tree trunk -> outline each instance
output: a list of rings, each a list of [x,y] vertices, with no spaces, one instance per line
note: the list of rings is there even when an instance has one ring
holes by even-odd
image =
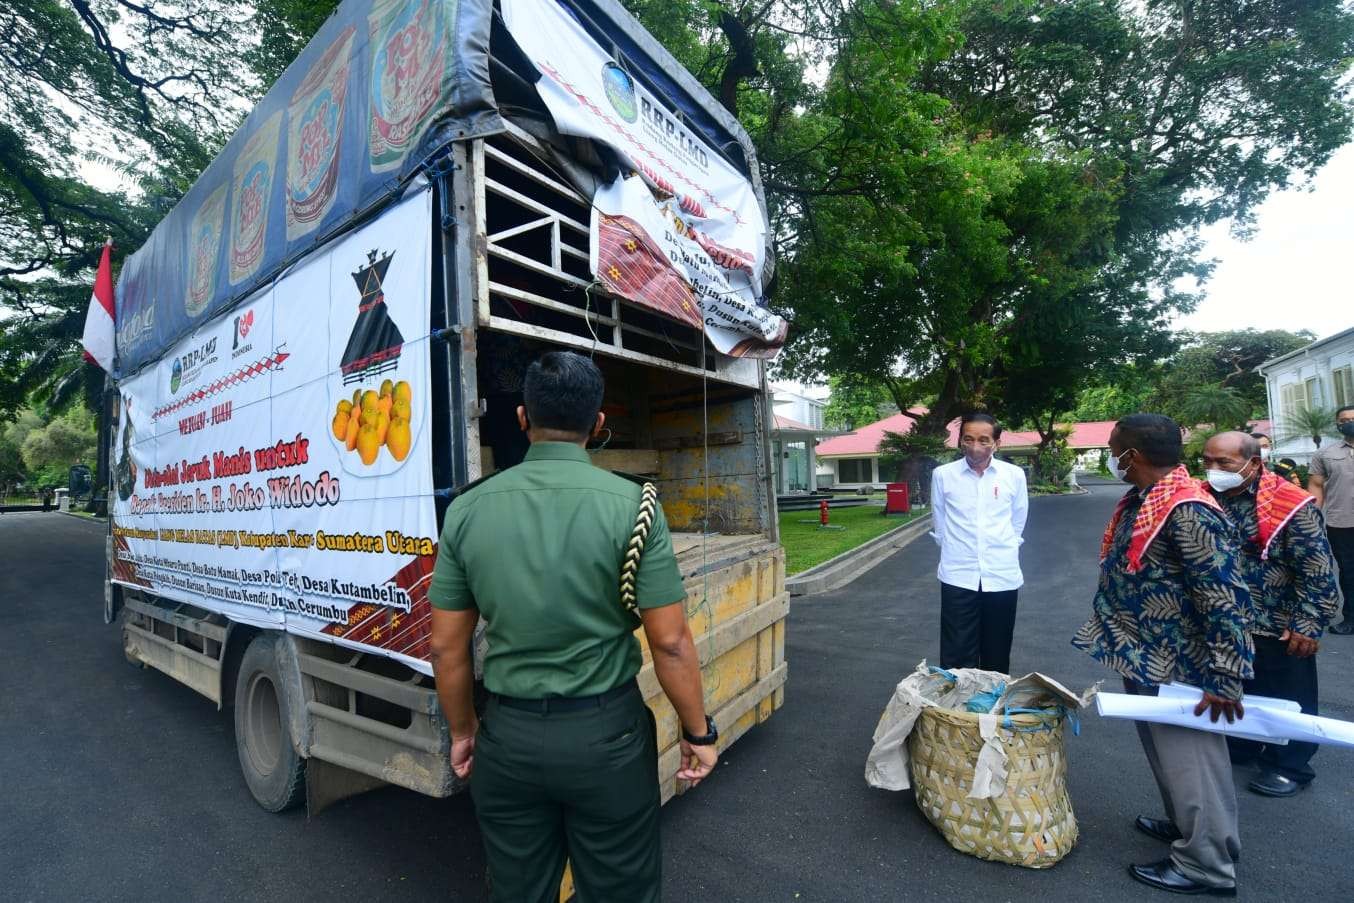
[[[739,85],[745,78],[755,76],[758,71],[754,40],[749,32],[747,24],[728,11],[721,11],[718,20],[719,27],[729,41],[731,54],[720,79],[719,95],[721,103],[734,117],[738,116],[738,102],[737,93]]]

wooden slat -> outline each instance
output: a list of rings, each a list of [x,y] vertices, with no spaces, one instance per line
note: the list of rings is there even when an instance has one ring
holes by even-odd
[[[544,226],[551,226],[556,222],[556,218],[552,216],[546,216],[490,235],[486,239],[492,244]]]
[[[725,431],[685,436],[661,438],[655,440],[655,446],[660,450],[671,450],[700,448],[707,445],[712,446],[736,445],[742,442],[742,433],[738,431]]]
[[[590,453],[594,464],[608,470],[616,470],[639,475],[657,474],[659,470],[659,460],[657,451],[652,449],[635,449],[631,450],[613,449],[603,449]]]
[[[596,348],[597,352],[621,359],[653,366],[668,372],[679,372],[698,377],[706,376],[710,380],[728,384],[755,387],[755,383],[743,383],[729,371],[705,372],[698,368],[644,353],[597,343]],[[497,316],[490,316],[486,324],[490,328],[530,338],[580,349],[591,352],[595,346],[591,337],[582,337],[569,333]]]
[[[491,143],[486,143],[486,155],[532,180],[569,199],[586,206],[590,203],[575,191],[572,187],[521,161]],[[525,132],[519,132],[506,122],[510,126],[509,131],[513,133],[513,137],[518,139],[516,143],[520,146],[526,147],[528,143],[521,138],[528,137]]]
[[[484,182],[488,193],[497,194],[539,214],[557,219],[560,223],[584,234],[589,234],[589,228],[581,223],[539,201],[512,188],[486,176]]]
[[[487,250],[490,255],[505,259],[546,276],[580,288],[585,288],[589,283],[560,270],[556,270],[548,265],[496,245],[490,245]]]
[[[585,309],[563,303],[538,294],[493,282],[489,283],[491,294],[498,294],[533,305],[553,310],[610,327],[615,327],[615,321],[595,310],[589,311]]]

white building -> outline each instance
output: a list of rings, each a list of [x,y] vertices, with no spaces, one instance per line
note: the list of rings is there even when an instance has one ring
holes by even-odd
[[[820,439],[838,434],[824,428],[824,412],[827,402],[825,398],[816,398],[784,385],[772,384],[772,405],[774,416],[771,433],[772,463],[777,494],[782,495],[803,492],[815,492],[820,481],[830,485],[832,477],[831,469],[823,465],[817,460],[816,447]]]
[[[1354,403],[1354,327],[1259,365],[1257,370],[1265,377],[1269,409],[1274,428],[1275,457],[1289,457],[1301,464],[1308,464],[1316,448],[1305,430],[1296,429],[1291,417],[1303,409],[1333,412],[1321,444],[1339,440],[1334,432],[1334,409]]]

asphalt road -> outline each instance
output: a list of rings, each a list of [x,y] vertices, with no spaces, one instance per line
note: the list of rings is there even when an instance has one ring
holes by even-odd
[[[433,800],[392,788],[349,800],[311,820],[302,814],[268,815],[255,807],[239,775],[229,715],[161,674],[126,665],[115,629],[101,624],[102,531],[98,525],[57,514],[0,515],[0,898],[20,900],[333,900],[483,900],[483,860],[469,799]],[[707,783],[666,806],[663,815],[666,899],[735,901],[1016,900],[1162,900],[1126,877],[1125,864],[1160,858],[1165,848],[1130,827],[1136,813],[1158,813],[1160,802],[1131,724],[1084,716],[1081,736],[1069,738],[1069,786],[1082,833],[1078,847],[1052,870],[1034,871],[985,862],[954,852],[917,811],[911,794],[871,790],[862,780],[874,725],[898,680],[937,649],[938,609],[934,546],[923,539],[842,590],[793,602],[787,645],[790,678],[783,710],[734,745]],[[1327,748],[1317,756],[1318,780],[1294,800],[1266,800],[1243,790],[1248,773],[1237,772],[1242,821],[1241,898],[1256,900],[1348,900],[1354,897],[1354,862],[1344,857],[1354,825],[1354,752]],[[1096,487],[1089,496],[1034,499],[1023,557],[1026,576],[1013,654],[1013,671],[1042,670],[1078,689],[1111,676],[1067,643],[1087,610],[1100,534],[1116,495],[1115,487]],[[1330,637],[1321,652],[1322,706],[1334,717],[1354,718],[1354,638]]]

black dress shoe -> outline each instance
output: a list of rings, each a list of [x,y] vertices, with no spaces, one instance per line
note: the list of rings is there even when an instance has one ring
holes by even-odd
[[[1354,623],[1347,619],[1340,623],[1329,628],[1328,632],[1332,634],[1341,635],[1354,635]]]
[[[1129,866],[1129,873],[1135,880],[1161,890],[1181,894],[1204,895],[1224,897],[1236,897],[1236,885],[1228,887],[1216,887],[1195,882],[1180,872],[1169,858],[1155,863]]]
[[[1257,794],[1273,797],[1287,797],[1292,796],[1299,792],[1305,785],[1290,779],[1276,772],[1268,771],[1248,783],[1248,789]]]
[[[1144,816],[1138,816],[1135,821],[1135,827],[1141,832],[1158,840],[1168,843],[1181,839],[1182,835],[1176,826],[1168,819],[1161,819]]]

